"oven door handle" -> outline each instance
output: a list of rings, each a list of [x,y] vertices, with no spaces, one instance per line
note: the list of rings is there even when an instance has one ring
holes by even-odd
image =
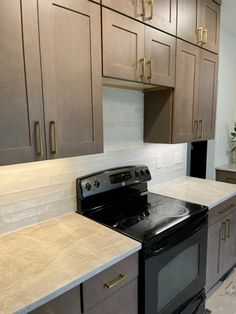
[[[193,235],[199,231],[206,225],[207,225],[207,220],[204,220],[200,225],[190,232],[186,233],[183,237],[179,238],[178,241],[173,241],[167,245],[166,245],[162,247],[157,250],[152,250],[149,254],[153,256],[158,255],[166,251],[182,242]]]

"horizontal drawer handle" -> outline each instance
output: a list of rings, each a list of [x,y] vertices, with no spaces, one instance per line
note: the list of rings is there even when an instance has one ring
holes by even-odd
[[[219,214],[222,214],[226,212],[235,208],[236,210],[236,205],[234,204],[232,204],[223,209],[219,211]]]
[[[128,276],[126,274],[122,273],[120,274],[119,274],[117,278],[114,279],[107,283],[105,283],[105,286],[110,289],[117,285],[126,279],[127,279]]]

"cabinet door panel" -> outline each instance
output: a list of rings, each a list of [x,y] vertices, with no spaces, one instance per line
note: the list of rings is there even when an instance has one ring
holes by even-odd
[[[200,54],[199,48],[187,43],[177,39],[177,47],[176,70],[176,85],[174,97],[173,127],[172,141],[174,143],[190,141],[196,138],[195,120],[196,114],[196,106],[198,102],[198,91],[199,69],[199,52]]]
[[[161,30],[167,32],[171,34],[176,35],[176,21],[177,1],[175,0],[168,0],[170,1],[162,0],[156,0],[155,2],[154,0],[153,14],[153,18],[149,21],[147,21],[148,24]],[[150,12],[147,9],[147,13],[148,15],[148,12],[150,16]]]
[[[216,4],[213,0],[203,0],[202,7],[202,17],[203,23],[205,27],[207,30],[207,43],[202,46],[207,49],[216,53],[218,53],[219,49],[219,42],[220,22],[220,6]]]
[[[199,90],[198,113],[198,117],[200,121],[202,121],[201,131],[201,135],[202,139],[208,140],[214,138],[215,125],[216,109],[217,83],[218,65],[218,56],[207,51],[201,50],[200,73]]]
[[[39,15],[41,42],[42,62],[42,69],[44,92],[46,130],[48,145],[48,154],[49,158],[54,158],[83,155],[102,151],[102,119],[101,96],[101,75],[100,32],[100,7],[90,1],[62,0],[52,1],[48,0],[39,2]],[[55,124],[51,124],[54,120]]]
[[[197,43],[197,30],[199,26],[200,28],[201,10],[201,1],[203,0],[178,0],[178,16],[177,21],[178,19],[177,30],[177,36],[195,44]]]
[[[141,81],[141,59],[144,58],[144,25],[126,17],[111,11],[103,8],[102,12],[103,14],[103,76],[128,80],[133,81]]]
[[[33,0],[12,1],[2,0],[0,3],[0,28],[1,32],[0,41],[0,165],[44,159],[45,155],[42,148],[42,157],[36,154],[34,126],[36,121],[43,121],[42,111],[41,78],[38,36],[37,19],[37,2]],[[41,133],[42,147],[44,144],[44,137],[42,128]]]
[[[174,87],[175,71],[175,59],[176,39],[171,36],[149,27],[145,27],[145,55],[147,62],[151,61],[152,65],[149,63],[147,65],[147,71],[150,73],[146,73],[146,77],[150,76],[149,82],[153,84],[162,85],[167,86]]]
[[[207,291],[217,282],[219,275],[220,252],[221,232],[221,222],[209,227],[208,231],[208,235],[207,256],[207,261],[206,280],[206,287]]]
[[[142,15],[143,9],[142,4],[142,0],[102,0],[102,3],[103,5],[113,9],[114,10],[129,16],[133,18],[137,18],[141,20],[142,20],[141,13]]]

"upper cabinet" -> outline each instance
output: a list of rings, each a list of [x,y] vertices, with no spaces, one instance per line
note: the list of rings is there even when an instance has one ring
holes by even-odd
[[[176,38],[152,28],[127,17],[105,8],[102,9],[103,26],[103,76],[107,77],[145,83],[155,85],[174,86],[175,64],[175,52]]]
[[[42,63],[43,90],[44,100],[45,124],[48,158],[55,158],[73,156],[102,152],[102,118],[101,75],[101,53],[100,10],[99,6],[88,1],[66,0],[45,1],[39,1],[39,23]]]
[[[45,144],[43,134],[43,115],[42,100],[41,77],[38,36],[37,19],[37,1],[18,0],[14,1],[2,0],[0,3],[0,28],[1,32],[0,41],[0,165],[14,163],[45,159]]]
[[[177,27],[177,35],[178,37],[216,53],[218,53],[219,47],[219,37],[220,15],[220,7],[217,3],[212,0],[178,0]]]
[[[177,0],[171,0],[168,1],[164,0],[106,0],[102,0],[102,4],[114,10],[124,14],[128,16],[139,20],[161,30],[170,33],[174,35],[176,34],[176,14]]]

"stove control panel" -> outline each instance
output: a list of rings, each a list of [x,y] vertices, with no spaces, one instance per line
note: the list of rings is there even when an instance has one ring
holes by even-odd
[[[86,176],[77,179],[77,198],[81,199],[98,194],[112,190],[135,184],[151,180],[151,175],[148,167],[144,165],[138,166],[131,166],[119,168],[114,168],[106,170]]]

